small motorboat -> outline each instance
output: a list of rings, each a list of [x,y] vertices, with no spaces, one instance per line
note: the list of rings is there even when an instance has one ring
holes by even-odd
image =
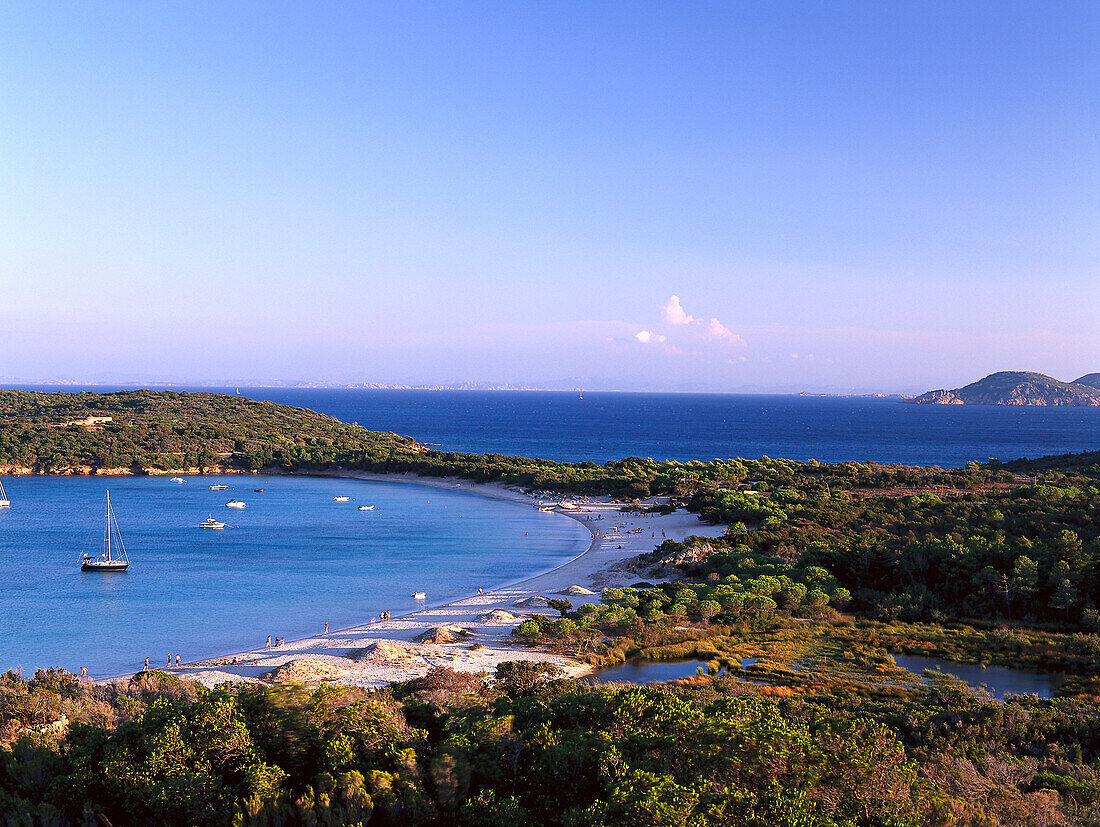
[[[225,503],[225,507],[230,508],[242,509],[246,507],[246,502],[234,499]]]
[[[346,502],[350,500],[350,496],[334,496],[333,499],[334,502]]]
[[[221,484],[213,484],[209,486],[209,489],[215,491],[228,490],[229,485]]]
[[[413,599],[422,600],[426,599],[426,592],[413,592],[412,595]]]
[[[255,491],[253,492],[259,493],[263,493],[265,489],[261,488],[257,488],[253,490]]]
[[[199,524],[203,529],[221,530],[225,529],[227,524],[216,519],[211,516],[206,520]]]
[[[373,505],[362,505],[357,507],[359,511],[370,511],[374,510],[375,506]]]
[[[180,477],[175,477],[171,478],[170,482],[174,483],[181,484],[185,482],[184,478]]]

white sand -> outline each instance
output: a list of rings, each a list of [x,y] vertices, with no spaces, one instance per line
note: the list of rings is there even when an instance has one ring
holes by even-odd
[[[492,672],[501,661],[522,659],[550,661],[564,668],[569,675],[580,675],[591,670],[583,663],[513,641],[510,631],[528,615],[539,612],[557,617],[557,610],[521,608],[515,604],[535,595],[558,599],[569,586],[580,585],[593,591],[592,595],[568,594],[574,606],[599,600],[599,592],[608,587],[627,585],[640,579],[637,575],[614,570],[622,560],[652,550],[665,539],[682,540],[688,536],[720,536],[725,527],[703,524],[696,515],[681,510],[669,515],[628,516],[619,512],[619,504],[604,501],[585,503],[575,497],[582,510],[563,513],[604,534],[584,554],[549,572],[475,596],[386,621],[288,642],[279,648],[261,648],[237,654],[238,664],[232,664],[233,657],[204,660],[169,670],[181,677],[212,685],[225,682],[251,681],[292,660],[304,658],[330,663],[342,671],[333,683],[373,687],[422,675],[431,667],[443,665],[465,672]],[[473,492],[483,496],[532,503],[532,496],[499,484],[475,484],[459,479],[341,472],[337,476],[385,482],[400,482]],[[435,626],[459,626],[472,632],[456,644],[415,644],[414,638]],[[360,652],[379,640],[394,643],[408,650],[408,655],[395,658],[376,657]],[[496,609],[518,616],[513,622],[480,619]]]

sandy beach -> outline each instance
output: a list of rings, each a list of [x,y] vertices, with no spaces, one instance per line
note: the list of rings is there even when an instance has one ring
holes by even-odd
[[[491,672],[501,661],[521,659],[552,661],[573,676],[591,671],[587,664],[515,642],[510,632],[531,613],[558,614],[538,599],[568,598],[574,606],[598,600],[602,589],[638,582],[638,575],[620,570],[623,560],[650,551],[665,539],[682,540],[689,536],[720,536],[725,527],[705,524],[694,514],[679,510],[667,515],[621,513],[619,503],[574,498],[578,510],[559,512],[584,524],[595,536],[587,551],[553,570],[481,594],[383,621],[322,634],[325,618],[318,618],[318,635],[267,648],[261,640],[257,648],[232,655],[189,663],[167,671],[210,686],[225,682],[254,681],[278,668],[310,682],[322,679],[337,684],[376,687],[421,675],[437,665],[469,672]],[[468,491],[482,496],[534,504],[536,497],[501,484],[476,484],[460,479],[344,472],[330,476]],[[443,627],[434,637],[455,637],[454,642],[417,642],[417,638]]]

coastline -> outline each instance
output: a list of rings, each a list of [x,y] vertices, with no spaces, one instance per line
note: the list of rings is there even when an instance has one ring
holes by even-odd
[[[651,550],[665,538],[681,540],[690,535],[719,536],[726,527],[704,524],[696,515],[680,510],[668,515],[629,516],[618,511],[620,504],[603,500],[584,503],[578,511],[555,511],[573,519],[591,531],[613,532],[592,540],[587,549],[558,566],[459,600],[424,608],[380,622],[370,623],[286,642],[277,648],[259,647],[227,655],[203,659],[162,671],[211,686],[224,682],[257,681],[264,675],[295,660],[308,660],[297,672],[326,672],[328,682],[373,688],[421,675],[434,666],[447,666],[466,672],[490,672],[502,661],[520,659],[554,662],[573,677],[591,671],[591,667],[576,660],[521,644],[512,638],[511,631],[531,613],[557,614],[544,606],[516,605],[533,598],[567,597],[574,605],[597,601],[602,589],[636,582],[638,577],[618,567],[624,560]],[[308,474],[370,482],[400,483],[468,492],[495,499],[530,505],[535,498],[501,483],[478,483],[451,477],[420,477],[414,474],[379,474],[368,472],[340,471]],[[417,643],[414,638],[439,627],[469,630],[452,643]],[[581,586],[592,594],[563,594],[571,586]],[[510,619],[487,618],[491,612],[508,612]],[[130,673],[102,681],[108,683],[129,680]]]

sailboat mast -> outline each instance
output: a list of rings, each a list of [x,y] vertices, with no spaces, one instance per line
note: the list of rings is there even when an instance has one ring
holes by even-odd
[[[107,512],[106,515],[106,542],[107,560],[111,562],[111,528],[110,524],[111,512],[109,489],[106,493]]]

